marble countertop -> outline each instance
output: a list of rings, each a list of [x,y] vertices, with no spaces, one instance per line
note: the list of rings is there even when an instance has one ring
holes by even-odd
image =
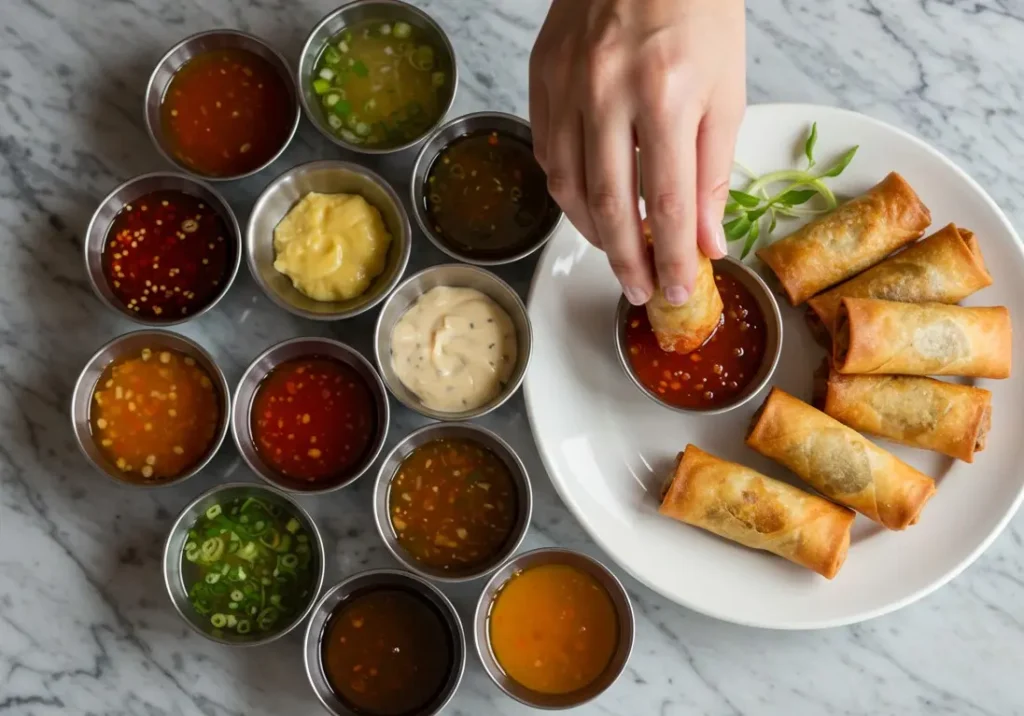
[[[134,174],[166,168],[147,138],[140,111],[146,79],[162,51],[188,33],[216,27],[237,27],[264,37],[295,61],[307,30],[338,0],[119,0],[3,0],[0,4],[0,239],[5,255],[0,272],[0,714],[321,714],[304,674],[298,633],[267,648],[234,650],[217,646],[192,633],[169,606],[158,562],[166,530],[177,511],[198,492],[227,479],[252,479],[229,444],[209,469],[184,485],[155,491],[122,489],[94,473],[80,456],[67,422],[69,390],[86,359],[101,343],[134,327],[104,308],[90,292],[81,261],[81,235],[96,204],[114,185]],[[636,647],[627,671],[613,687],[578,713],[690,715],[940,714],[1002,716],[1024,713],[1020,665],[1024,663],[1024,516],[1018,516],[984,556],[947,587],[900,612],[853,627],[788,634],[736,627],[679,608],[625,577],[638,617]],[[908,129],[943,150],[981,182],[1018,226],[1024,226],[1024,62],[1024,5],[1018,0],[751,0],[749,11],[749,101],[802,101],[850,107]],[[464,70],[455,113],[487,108],[527,113],[527,54],[546,8],[545,0],[430,0],[422,3],[450,32]],[[329,326],[293,318],[268,302],[244,270],[220,307],[181,330],[214,352],[233,384],[253,356],[277,341],[297,335],[334,335],[368,352],[372,316]],[[376,534],[369,507],[371,479],[343,491],[305,502],[323,527],[329,551],[327,582],[366,568],[393,564]],[[535,477],[536,509],[526,547],[557,544],[601,555],[558,499],[542,470],[518,399],[484,421],[519,449]],[[294,163],[342,155],[305,122],[285,156],[256,177],[222,187],[243,222],[258,190]],[[448,713],[470,716],[526,712],[493,687],[472,655],[465,680]],[[410,270],[444,258],[423,239],[417,240]],[[450,592],[464,616],[470,614],[479,583]],[[498,272],[525,292],[533,263],[528,263]],[[424,421],[397,410],[389,443]],[[400,181],[401,173],[389,164],[381,169]]]

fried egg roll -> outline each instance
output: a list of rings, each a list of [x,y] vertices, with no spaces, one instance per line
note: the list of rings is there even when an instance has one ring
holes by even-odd
[[[993,282],[985,266],[977,241],[972,232],[950,224],[923,240],[906,248],[857,276],[831,289],[809,299],[809,321],[816,336],[831,331],[841,299],[845,297],[871,298],[914,303],[932,302],[954,304]]]
[[[697,349],[708,340],[722,321],[723,303],[715,281],[711,261],[698,250],[698,266],[695,288],[685,304],[678,306],[670,304],[665,298],[660,286],[656,286],[653,296],[646,304],[648,318],[660,348],[664,351],[685,354]],[[643,225],[646,242],[651,245],[651,237],[649,225],[645,219]]]
[[[901,530],[916,523],[925,504],[935,492],[934,481],[828,415],[774,387],[754,418],[746,440],[747,445],[788,468],[816,490],[892,530]]]
[[[971,386],[948,383],[931,378],[915,376],[899,376],[843,375],[831,369],[827,360],[816,377],[814,404],[828,415],[857,431],[871,434],[913,447],[934,451],[968,462],[974,462],[974,453],[984,449],[991,422],[991,393],[987,390]]]
[[[1010,377],[1012,332],[1009,313],[1005,307],[965,307],[931,303],[914,304],[863,298],[842,298],[834,328],[832,357],[837,371],[846,374],[950,375],[995,378]]]
[[[843,204],[788,236],[757,251],[757,255],[769,266],[779,280],[791,303],[798,305],[820,292],[874,265],[890,253],[922,236],[931,221],[930,212],[903,177],[893,172],[865,193]]]
[[[664,515],[703,529],[748,547],[773,553],[831,579],[837,574],[846,557],[850,540],[850,529],[855,516],[852,511],[736,463],[723,460],[703,451],[691,444],[678,456],[675,469],[666,485],[659,511]]]

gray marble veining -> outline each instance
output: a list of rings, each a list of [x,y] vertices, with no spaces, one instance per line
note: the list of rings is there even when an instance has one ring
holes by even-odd
[[[183,485],[158,491],[126,491],[93,473],[78,453],[68,426],[67,403],[73,381],[87,357],[108,338],[133,328],[94,300],[83,272],[80,248],[84,228],[97,201],[126,176],[165,168],[146,136],[140,111],[146,78],[161,53],[183,35],[213,27],[236,27],[259,34],[295,60],[305,34],[333,0],[0,0],[0,353],[0,714],[320,714],[303,672],[298,635],[261,650],[226,650],[190,632],[166,602],[158,563],[162,540],[175,513],[197,492],[228,478],[252,479],[229,444],[208,471]],[[674,606],[627,578],[638,616],[636,648],[627,672],[603,697],[578,711],[587,714],[735,715],[935,714],[1001,716],[1024,713],[1024,600],[1023,517],[1019,516],[982,558],[951,584],[908,609],[858,626],[803,634],[762,631],[723,624]],[[1019,0],[749,0],[749,100],[817,102],[854,108],[903,127],[942,149],[981,182],[1019,227],[1024,223],[1024,63],[1024,3]],[[545,0],[431,0],[422,3],[451,34],[464,71],[455,113],[488,108],[526,114],[526,57],[545,10]],[[237,284],[217,309],[181,330],[211,349],[233,382],[252,358],[270,343],[297,335],[334,335],[368,353],[372,316],[328,326],[292,318],[264,299],[243,269]],[[328,583],[362,568],[392,564],[374,532],[369,502],[370,479],[351,489],[304,501],[324,528],[329,554]],[[518,399],[484,421],[520,449],[534,477],[536,508],[527,547],[557,543],[601,556],[557,498],[540,465]],[[298,162],[343,155],[304,122],[296,141],[280,160],[252,179],[222,187],[244,222],[255,195],[272,177]],[[526,712],[492,686],[473,659],[450,714],[472,716]],[[418,240],[410,270],[445,258],[424,240]],[[525,292],[533,263],[528,262],[498,272]],[[468,617],[479,584],[448,590]],[[397,410],[390,443],[423,421]],[[397,180],[396,162],[375,164]]]

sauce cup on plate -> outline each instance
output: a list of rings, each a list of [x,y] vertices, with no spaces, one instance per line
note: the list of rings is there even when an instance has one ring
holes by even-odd
[[[265,351],[248,366],[239,383],[231,409],[231,430],[236,446],[249,467],[271,485],[287,491],[308,494],[329,492],[350,484],[367,472],[381,452],[388,432],[390,415],[386,389],[370,363],[356,350],[340,342],[325,338],[295,338],[278,343]]]
[[[435,423],[416,430],[398,443],[382,463],[375,483],[373,501],[376,526],[386,546],[404,567],[424,577],[443,582],[469,581],[494,571],[520,547],[528,529],[532,513],[532,490],[528,474],[520,458],[506,442],[489,430],[467,423]]]
[[[643,394],[660,405],[679,413],[710,415],[723,413],[743,405],[767,385],[777,365],[781,352],[783,328],[778,304],[764,281],[751,269],[737,259],[727,256],[711,263],[716,287],[724,306],[718,327],[698,349],[684,354],[662,351],[654,334],[644,306],[632,307],[624,296],[620,298],[615,315],[615,345],[620,364],[628,377]]]
[[[615,575],[597,560],[574,551],[550,548],[526,552],[505,563],[488,581],[477,603],[472,627],[477,651],[488,677],[506,694],[532,708],[563,709],[577,707],[599,696],[619,677],[629,659],[634,639],[634,615],[627,593]],[[525,625],[543,631],[545,639],[523,641],[520,637]]]
[[[441,712],[455,694],[465,670],[467,646],[461,619],[449,599],[428,581],[399,570],[371,570],[352,575],[327,591],[316,605],[305,633],[304,658],[308,679],[322,705],[334,716],[363,716],[376,713],[412,713],[430,716]]]
[[[277,640],[301,624],[312,610],[323,584],[326,560],[322,538],[311,516],[300,506],[277,489],[256,484],[230,483],[211,488],[185,507],[174,522],[164,546],[163,565],[165,585],[175,610],[194,631],[217,643],[232,646],[257,646]]]
[[[525,305],[513,289],[497,276],[481,268],[459,264],[444,264],[428,268],[408,278],[388,297],[377,320],[374,338],[375,357],[387,388],[403,405],[429,418],[446,421],[462,421],[482,416],[504,404],[518,389],[524,379],[532,351],[532,330]]]
[[[532,254],[547,242],[561,223],[564,214],[547,191],[545,174],[534,158],[532,132],[528,122],[516,116],[498,112],[479,112],[455,118],[434,132],[422,147],[414,164],[410,186],[413,213],[421,229],[434,245],[453,258],[472,264],[486,266],[510,263]]]
[[[284,57],[257,37],[235,30],[212,30],[189,36],[172,47],[160,60],[149,78],[145,98],[145,119],[148,133],[158,151],[170,162],[191,175],[213,181],[235,180],[257,173],[277,159],[294,137],[300,118],[299,101],[291,71]]]
[[[298,316],[315,320],[340,320],[358,315],[377,305],[398,284],[407,265],[411,249],[411,226],[406,212],[393,188],[381,177],[365,167],[341,161],[326,160],[312,162],[292,168],[270,183],[254,203],[246,231],[247,264],[256,282],[271,300],[284,309]],[[281,257],[275,245],[278,230],[286,219],[296,218],[297,231],[288,233],[301,241],[303,226],[310,228],[308,219],[316,216],[315,208],[304,217],[296,217],[292,212],[313,199],[327,201],[340,195],[367,204],[366,213],[391,237],[380,270],[357,295],[335,300],[319,300],[298,289],[293,280],[274,267]],[[331,255],[340,254],[342,263],[365,247],[356,246],[354,251],[343,250]],[[312,265],[311,269],[318,274],[310,283],[324,277],[324,265]],[[353,241],[363,241],[368,234],[358,231],[351,236]],[[342,264],[334,268],[334,273],[346,267]],[[326,213],[337,215],[338,211],[333,209]],[[373,216],[373,209],[379,214],[380,220]]]
[[[457,63],[453,47],[443,29],[424,11],[400,0],[356,0],[330,12],[310,31],[302,51],[297,78],[302,105],[308,119],[328,139],[344,149],[365,154],[391,154],[415,146],[442,122],[453,103],[458,82]]]
[[[182,482],[202,470],[214,456],[227,434],[231,400],[226,378],[210,354],[197,343],[177,334],[160,330],[141,330],[117,337],[99,349],[85,365],[75,384],[70,407],[72,425],[79,448],[94,467],[119,483],[136,487],[159,487]]]

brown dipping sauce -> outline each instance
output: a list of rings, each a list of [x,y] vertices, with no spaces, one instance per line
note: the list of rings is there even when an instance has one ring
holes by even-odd
[[[631,307],[626,318],[626,343],[629,359],[634,373],[641,383],[666,403],[688,409],[709,409],[729,403],[744,390],[755,376],[764,357],[766,344],[766,320],[754,296],[732,275],[716,270],[714,275],[724,306],[722,320],[715,332],[703,346],[688,354],[669,353],[661,350],[649,322],[645,306]]]
[[[343,602],[327,624],[321,646],[323,671],[334,692],[354,710],[374,716],[394,716],[417,713],[429,705],[442,691],[452,668],[453,646],[443,617],[424,597],[395,586],[365,590]]]
[[[528,250],[544,237],[557,220],[560,210],[546,189],[546,176],[534,157],[532,146],[519,138],[497,131],[483,130],[470,133],[456,139],[439,154],[429,169],[424,194],[428,219],[439,238],[458,252],[480,259],[501,259]]]

